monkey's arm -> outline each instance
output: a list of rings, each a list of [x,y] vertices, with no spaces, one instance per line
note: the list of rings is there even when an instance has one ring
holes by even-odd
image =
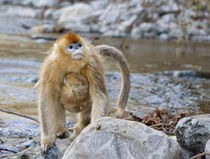
[[[100,54],[106,56],[108,56],[114,58],[117,62],[119,66],[122,76],[121,88],[120,93],[118,97],[117,106],[117,113],[119,117],[122,117],[127,103],[130,89],[130,72],[128,68],[127,61],[121,52],[121,51],[114,47],[106,45],[97,45],[99,46],[95,46],[96,51]]]
[[[89,82],[89,90],[92,102],[91,117],[91,122],[93,122],[99,118],[105,116],[107,112],[108,102],[108,97],[105,85],[104,78],[103,70],[100,62],[96,60],[95,62],[91,62],[88,66],[88,69],[86,69],[86,75]]]

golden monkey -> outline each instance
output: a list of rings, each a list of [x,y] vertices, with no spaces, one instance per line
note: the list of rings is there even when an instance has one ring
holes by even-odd
[[[78,135],[83,128],[87,126],[89,122],[93,122],[99,118],[105,116],[107,112],[108,102],[108,97],[105,85],[104,76],[104,72],[101,61],[102,55],[113,57],[118,63],[120,67],[122,75],[122,81],[120,94],[118,98],[117,111],[119,117],[123,116],[124,111],[128,98],[130,87],[130,72],[129,72],[126,60],[120,51],[113,47],[101,45],[95,47],[90,44],[84,39],[73,32],[69,32],[61,37],[55,42],[51,52],[45,60],[42,66],[39,83],[36,85],[40,85],[39,102],[39,111],[41,126],[41,147],[43,152],[46,152],[50,147],[54,145],[56,137],[68,137],[69,135],[68,131],[65,125],[65,109],[71,112],[78,113],[78,121],[74,129],[74,134]]]

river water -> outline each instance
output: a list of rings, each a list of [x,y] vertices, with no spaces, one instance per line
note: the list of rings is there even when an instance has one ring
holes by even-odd
[[[185,112],[191,114],[195,114],[210,113],[210,45],[207,43],[192,43],[178,44],[175,42],[165,42],[146,40],[118,39],[114,38],[95,38],[95,36],[85,35],[85,37],[89,39],[95,44],[99,44],[103,43],[115,46],[120,47],[127,59],[131,73],[131,90],[127,110],[141,117],[144,113],[152,111],[156,108],[162,108],[167,107],[171,113]],[[45,56],[45,52],[52,46],[53,40],[42,40],[45,39],[55,39],[60,35],[43,35],[35,36],[27,34],[23,35],[13,34],[0,34],[0,107],[21,113],[37,117],[37,89],[34,89],[33,87],[38,78],[39,70]],[[115,107],[120,87],[120,73],[114,61],[110,59],[105,59],[104,64],[106,71],[106,83],[110,98],[111,105]],[[13,120],[17,120],[16,118],[10,119],[10,115],[4,113],[0,113],[0,119],[6,121]],[[68,113],[68,120],[75,120],[75,117]]]

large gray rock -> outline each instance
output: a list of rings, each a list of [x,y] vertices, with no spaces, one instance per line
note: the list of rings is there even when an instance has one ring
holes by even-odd
[[[210,114],[205,114],[207,115],[200,115],[189,117],[184,118],[179,121],[176,127],[175,133],[180,146],[184,147],[185,149],[194,153],[195,154],[199,153],[200,152],[204,152],[204,149],[207,141],[210,137]]]
[[[93,11],[93,10],[90,5],[82,3],[79,3],[68,7],[66,7],[60,11],[62,11],[62,13],[60,15],[58,22],[59,23],[64,23],[64,24],[68,22],[69,24],[69,22],[73,23],[77,23],[77,22],[82,20],[83,19],[87,18],[88,16],[92,15]]]
[[[85,128],[82,132],[72,143],[66,151],[62,159],[74,159],[78,158],[93,159],[114,159],[118,158],[123,159],[132,159],[136,158],[145,159],[180,159],[181,150],[177,142],[169,137],[163,133],[148,127],[145,125],[137,122],[112,118],[108,117],[105,117],[98,120],[94,123]]]
[[[209,154],[210,154],[210,139],[209,139],[206,144],[205,148],[205,152]],[[206,159],[210,159],[210,155],[206,155]]]

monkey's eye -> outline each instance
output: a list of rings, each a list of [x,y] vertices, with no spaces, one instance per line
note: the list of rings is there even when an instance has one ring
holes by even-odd
[[[82,48],[82,44],[79,42],[78,44],[77,42],[77,47],[80,48]]]
[[[69,44],[67,48],[67,51],[71,52],[72,51],[75,49],[75,45],[73,44]]]

